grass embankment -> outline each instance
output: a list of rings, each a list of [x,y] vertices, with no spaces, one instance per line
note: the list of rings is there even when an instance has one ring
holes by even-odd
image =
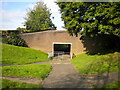
[[[42,88],[42,87],[39,83],[39,85],[34,84],[30,84],[22,82],[15,81],[4,79],[2,79],[2,87],[0,88],[8,88],[6,89],[11,88]]]
[[[88,55],[84,53],[76,56],[76,57],[72,59],[72,64],[76,65],[75,66],[81,74],[100,74],[105,72],[120,71],[120,68],[118,67],[119,65],[120,57],[120,53],[116,53],[118,52],[110,54],[102,55]]]
[[[118,90],[120,89],[120,81],[115,81],[117,82],[114,82],[107,84],[103,86],[95,85],[93,85],[93,88],[96,89],[98,88],[102,90],[106,90],[110,89],[115,90],[113,89]]]
[[[103,88],[107,90],[109,88],[119,88],[118,90],[120,89],[120,85],[120,81],[116,81],[118,82],[113,82],[107,85],[102,87]]]
[[[48,55],[46,53],[36,50],[30,48],[22,47],[15,46],[6,44],[2,44],[2,65],[6,65],[17,64],[26,64],[31,63],[45,61],[47,61],[51,58],[48,58]]]
[[[2,75],[4,76],[8,76],[23,77],[35,77],[41,79],[43,79],[48,76],[48,75],[52,68],[52,66],[48,65],[21,65],[17,66],[7,66],[1,67],[2,69]]]

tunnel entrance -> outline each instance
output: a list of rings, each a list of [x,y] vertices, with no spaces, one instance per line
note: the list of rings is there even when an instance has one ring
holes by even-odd
[[[54,44],[54,52],[56,57],[57,55],[57,53],[68,55],[70,55],[70,49],[71,45],[69,44]]]
[[[71,58],[71,45],[73,44],[69,43],[54,43],[53,46],[53,56],[57,58],[62,58],[63,59],[67,58]]]

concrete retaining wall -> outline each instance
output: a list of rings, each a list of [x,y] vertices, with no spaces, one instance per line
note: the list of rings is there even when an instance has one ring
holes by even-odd
[[[68,32],[66,31],[56,31],[50,30],[52,31],[45,31],[41,32],[29,33],[22,34],[20,35],[22,39],[24,39],[29,47],[34,49],[43,51],[44,52],[48,53],[53,51],[53,43],[57,43],[55,42],[62,43],[72,43],[71,52],[72,55],[74,53],[76,55],[81,53],[85,50],[84,49],[81,39],[80,41],[80,36],[76,37],[77,36],[70,36]]]

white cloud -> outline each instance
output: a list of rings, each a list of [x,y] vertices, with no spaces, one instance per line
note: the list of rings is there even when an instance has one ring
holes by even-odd
[[[51,12],[57,12],[59,8],[56,4],[55,1],[57,0],[44,0],[44,2],[47,6],[50,10],[51,8]]]
[[[28,9],[34,9],[34,5],[36,4],[32,3],[30,4],[29,4],[25,7]]]
[[[14,30],[19,27],[23,27],[23,24],[22,24],[24,21],[25,12],[23,11],[18,10],[16,11],[9,11],[1,10],[0,13],[3,13],[1,14],[2,16],[2,25],[0,25],[0,30]]]
[[[20,10],[19,8],[16,10],[2,10],[1,8],[0,13],[1,13],[0,16],[0,30],[16,30],[16,28],[21,27],[25,27],[23,25],[25,21],[24,17],[25,18],[26,17],[26,13],[29,8],[32,9],[33,9],[34,5],[34,3],[32,3],[27,5],[26,5],[24,10]],[[1,4],[7,6],[7,2],[3,4]]]
[[[11,10],[13,11],[9,10],[10,11],[4,10],[0,10],[0,14],[1,12],[0,17],[0,23],[1,21],[0,26],[0,30],[16,30],[16,28],[20,27],[24,27],[23,24],[24,26],[25,19],[24,18],[26,17],[26,13],[29,8],[32,9],[33,9],[34,5],[35,4],[30,4],[25,6],[25,10],[20,10],[19,8],[16,10]]]
[[[47,7],[52,10],[50,12],[52,13],[51,18],[54,24],[57,26],[57,30],[65,30],[65,29],[61,27],[64,26],[63,21],[61,21],[61,15],[59,11],[58,12],[59,8],[58,5],[54,2],[57,0],[44,0],[44,2],[47,6]],[[54,18],[53,20],[52,18],[53,16]]]
[[[23,27],[23,24],[25,21],[24,17],[26,16],[26,11],[27,13],[28,8],[33,9],[33,8],[35,4],[35,2],[30,4],[29,4],[25,6],[25,10],[20,10],[19,8],[16,10],[11,10],[13,11],[9,10],[9,11],[4,10],[0,10],[0,22],[3,22],[1,23],[0,24],[0,30],[14,30],[19,27]],[[53,2],[56,0],[52,1],[54,0],[44,0],[44,2],[47,6],[47,7],[52,10],[50,12],[52,13],[51,18],[52,20],[55,25],[56,27],[57,25],[57,29],[60,30],[65,30],[61,27],[64,26],[63,21],[62,23],[60,16],[61,18],[61,16],[58,10],[60,8],[56,5],[57,4]],[[53,16],[54,18],[53,20],[52,18]]]

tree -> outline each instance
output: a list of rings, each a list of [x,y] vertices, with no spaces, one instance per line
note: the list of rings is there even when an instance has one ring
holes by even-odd
[[[77,35],[79,33],[84,37],[88,36],[91,37],[97,36],[99,34],[107,34],[111,35],[111,34],[115,35],[120,36],[120,7],[120,2],[57,2],[58,6],[60,7],[60,11],[62,15],[62,20],[64,21],[65,27],[69,32],[72,35]]]
[[[27,29],[25,28],[17,27],[19,28],[15,29],[21,33],[25,33],[23,32]]]
[[[21,33],[27,33],[34,32],[32,30],[28,30],[25,28],[17,27],[19,28],[15,29]]]
[[[30,9],[28,13],[27,11],[27,17],[25,18],[26,20],[25,25],[27,30],[37,31],[46,30],[55,30],[56,28],[54,24],[52,22],[50,18],[51,14],[49,10],[50,9],[47,9],[46,5],[42,2],[37,2],[36,5],[35,5],[33,10]]]

